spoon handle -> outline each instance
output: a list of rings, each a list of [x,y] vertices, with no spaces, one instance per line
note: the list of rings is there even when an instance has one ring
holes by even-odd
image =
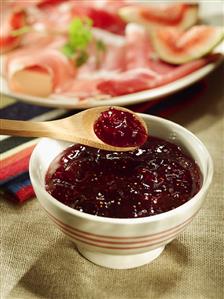
[[[48,122],[43,122],[45,123],[40,122],[24,121],[10,120],[4,119],[0,119],[0,134],[3,135],[21,136],[26,137],[51,137],[53,134],[54,130],[52,125],[54,125],[52,123]]]

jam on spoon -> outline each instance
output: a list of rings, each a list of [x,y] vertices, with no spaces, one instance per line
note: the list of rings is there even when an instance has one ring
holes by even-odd
[[[107,110],[102,112],[99,117],[96,121],[94,125],[94,131],[97,137],[104,142],[108,144],[113,146],[126,147],[132,147],[139,146],[145,143],[147,139],[147,133],[146,129],[140,121],[132,113],[111,107]]]
[[[136,146],[114,146],[106,143],[99,139],[94,132],[94,125],[96,122],[96,131],[99,131],[101,135],[109,137],[113,140],[115,135],[122,144],[130,139],[130,143],[143,143],[145,140],[147,127],[143,120],[137,115],[132,116],[133,112],[123,107],[114,107],[112,110],[113,117],[112,125],[109,131],[106,129],[109,128],[104,121],[104,117],[101,113],[108,110],[109,106],[104,106],[102,107],[96,107],[84,110],[71,116],[57,120],[41,122],[29,121],[23,121],[0,119],[1,124],[0,129],[0,134],[5,135],[11,135],[29,137],[49,137],[82,144],[99,149],[111,151],[128,151],[136,149],[140,144]],[[102,123],[100,126],[99,116],[102,117]],[[130,131],[129,126],[133,129],[133,132]],[[121,114],[120,110],[126,112]],[[118,129],[118,133],[114,132]],[[120,137],[121,133],[123,138]],[[119,124],[122,126],[117,126]]]
[[[46,175],[46,190],[55,198],[64,204],[77,210],[91,214],[100,216],[116,218],[131,218],[144,217],[159,214],[174,209],[188,201],[200,190],[201,184],[201,176],[199,168],[193,159],[186,155],[181,148],[174,144],[156,137],[151,136],[147,140],[144,145],[134,151],[120,152],[110,152],[78,144],[72,145],[61,153],[51,164]]]

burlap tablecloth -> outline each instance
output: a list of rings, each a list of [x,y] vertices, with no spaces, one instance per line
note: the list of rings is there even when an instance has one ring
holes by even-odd
[[[208,89],[205,95],[193,106],[173,116],[173,120],[185,126],[198,136],[206,145],[214,159],[215,171],[213,183],[205,203],[199,214],[190,226],[178,238],[168,245],[160,257],[150,264],[132,270],[113,270],[100,267],[93,264],[80,256],[72,242],[66,239],[50,222],[40,207],[39,203],[35,199],[19,207],[2,198],[0,202],[1,230],[1,298],[14,298],[18,299],[37,298],[68,299],[72,298],[85,299],[94,298],[107,299],[158,298],[177,299],[224,298],[224,231],[223,227],[224,223],[224,109],[223,68],[220,68],[208,78]]]

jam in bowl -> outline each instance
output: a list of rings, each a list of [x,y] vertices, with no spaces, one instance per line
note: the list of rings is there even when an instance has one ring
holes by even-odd
[[[50,139],[42,139],[33,152],[30,162],[30,176],[37,198],[52,222],[68,237],[74,242],[82,255],[94,263],[110,268],[123,269],[136,267],[148,263],[160,255],[166,245],[179,235],[193,219],[200,209],[208,191],[213,175],[213,165],[210,155],[201,141],[194,135],[184,128],[170,121],[157,117],[141,114],[148,127],[149,138],[141,147],[133,152],[108,152],[86,147],[78,144],[72,145],[68,143]]]
[[[46,190],[55,198],[61,202],[77,210],[87,213],[100,216],[116,218],[133,218],[150,216],[162,213],[176,208],[189,200],[200,190],[201,182],[201,177],[199,168],[193,159],[186,155],[180,147],[168,141],[153,136],[149,136],[147,142],[142,146],[134,151],[126,152],[112,152],[101,150],[78,144],[71,146],[62,152],[52,162],[48,170],[46,177]]]

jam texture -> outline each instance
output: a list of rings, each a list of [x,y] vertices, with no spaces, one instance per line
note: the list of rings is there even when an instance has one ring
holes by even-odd
[[[126,147],[132,147],[139,146],[145,143],[148,137],[147,133],[145,129],[139,120],[131,113],[113,108],[112,106],[109,110],[102,112],[100,116],[94,125],[94,131],[97,137],[104,142],[108,144],[113,146]]]
[[[91,214],[100,216],[116,218],[129,218],[144,217],[162,213],[174,209],[183,204],[193,197],[199,190],[201,186],[201,176],[199,168],[195,162],[188,156],[176,145],[164,140],[150,136],[144,145],[132,152],[110,152],[97,149],[78,144],[69,147],[63,152],[51,163],[46,176],[46,190],[55,198],[66,205],[77,210]]]

